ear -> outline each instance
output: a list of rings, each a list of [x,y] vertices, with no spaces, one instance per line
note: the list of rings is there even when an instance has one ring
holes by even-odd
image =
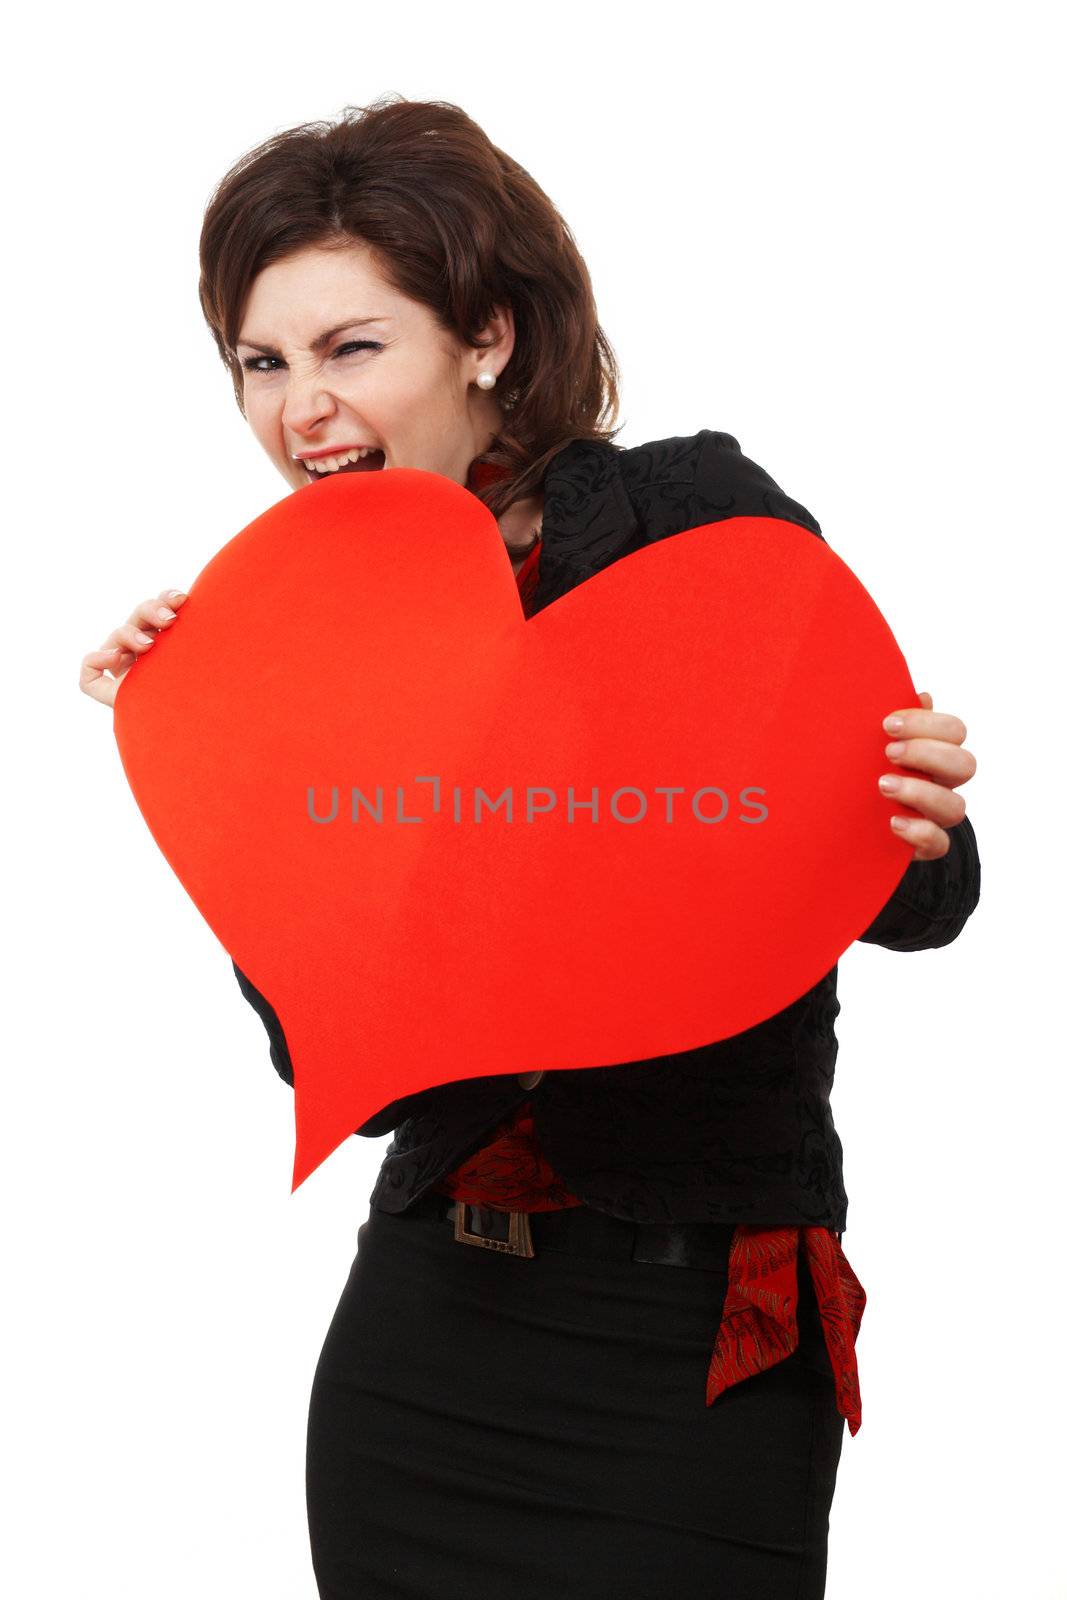
[[[479,333],[479,340],[491,340],[493,347],[493,363],[492,370],[499,374],[510,360],[514,346],[515,337],[513,313],[509,306],[500,306],[493,309],[492,316]]]

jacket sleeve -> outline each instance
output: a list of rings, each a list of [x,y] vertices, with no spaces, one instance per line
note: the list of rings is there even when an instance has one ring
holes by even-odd
[[[934,860],[913,859],[897,888],[867,930],[859,936],[859,941],[883,946],[896,951],[911,952],[945,946],[957,938],[980,899],[980,862],[974,828],[967,815],[948,831],[950,846],[947,854]]]
[[[279,1018],[271,1005],[231,958],[231,962],[242,994],[260,1017],[268,1034],[270,1059],[279,1075],[291,1088],[294,1084],[294,1074],[287,1044]],[[369,1137],[376,1137],[394,1129],[411,1113],[414,1106],[427,1091],[422,1092],[399,1099],[379,1111],[353,1132]]]

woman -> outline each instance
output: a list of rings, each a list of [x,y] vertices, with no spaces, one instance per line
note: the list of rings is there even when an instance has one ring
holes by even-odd
[[[828,1523],[845,1420],[860,1425],[854,1342],[865,1295],[839,1248],[846,1202],[828,1099],[835,1055],[836,967],[806,997],[744,1035],[649,1064],[467,1079],[395,1101],[356,1131],[371,1137],[395,1129],[314,1379],[308,1428],[308,1509],[315,1573],[322,1596],[455,1595],[486,1581],[516,1600],[553,1590],[593,1597],[816,1597],[824,1594]],[[727,434],[703,432],[620,452],[607,425],[618,409],[615,360],[599,325],[587,270],[563,221],[534,181],[455,106],[399,100],[278,135],[237,163],[210,200],[201,237],[201,305],[252,433],[293,490],[332,472],[414,467],[442,473],[480,496],[496,517],[529,616],[640,544],[713,520],[762,513],[822,531]],[[913,847],[912,865],[864,939],[903,951],[935,947],[956,937],[978,899],[978,852],[958,787],[975,774],[963,724],[922,695],[920,707],[886,708],[887,756],[913,772],[882,789],[922,816],[886,819]],[[185,595],[171,589],[139,606],[82,664],[82,690],[109,706],[127,669],[178,616]],[[281,1018],[238,969],[241,988],[265,1021],[277,1070],[293,1081]],[[536,981],[517,958],[516,982]]]

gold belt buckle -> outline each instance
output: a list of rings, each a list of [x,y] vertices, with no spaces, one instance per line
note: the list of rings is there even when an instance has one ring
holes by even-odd
[[[511,1211],[506,1213],[509,1219],[509,1230],[507,1240],[486,1237],[472,1232],[467,1228],[471,1203],[457,1199],[454,1223],[454,1238],[458,1241],[529,1258],[535,1257],[528,1213],[520,1211]]]

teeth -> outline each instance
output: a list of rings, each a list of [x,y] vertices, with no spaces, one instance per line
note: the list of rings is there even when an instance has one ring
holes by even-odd
[[[344,464],[357,461],[373,452],[373,447],[365,447],[339,455],[332,455],[313,460],[306,460],[302,463],[309,472],[313,471],[321,474],[334,471]]]

